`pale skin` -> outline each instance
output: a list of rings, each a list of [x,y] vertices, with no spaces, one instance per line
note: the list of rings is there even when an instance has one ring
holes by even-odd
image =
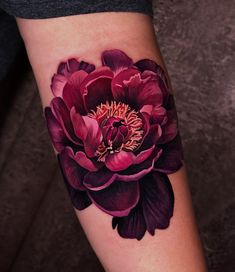
[[[147,15],[135,13],[97,13],[59,18],[38,20],[17,19],[18,26],[25,43],[28,54],[38,85],[43,107],[48,106],[53,96],[50,87],[51,78],[55,72],[59,63],[71,57],[78,57],[97,66],[101,66],[100,57],[101,52],[108,49],[117,48],[124,51],[135,61],[144,58],[152,59],[164,67],[163,61],[157,44],[151,20]],[[123,239],[111,228],[111,217],[92,205],[82,211],[74,210],[90,242],[106,271],[115,272],[186,272],[202,272],[207,271],[194,216],[184,166],[179,171],[169,176],[175,196],[175,203],[174,214],[168,228],[164,230],[157,230],[154,236],[146,233],[142,240],[138,241],[134,239]]]

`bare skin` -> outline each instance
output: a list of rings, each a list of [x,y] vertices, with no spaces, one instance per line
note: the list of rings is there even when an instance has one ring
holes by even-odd
[[[157,44],[151,20],[147,15],[135,13],[99,13],[42,20],[16,19],[28,53],[38,85],[43,106],[48,106],[53,97],[50,87],[51,78],[56,70],[59,63],[71,57],[79,57],[100,67],[100,54],[105,50],[115,48],[125,51],[134,61],[144,58],[152,59],[164,67],[163,61]],[[174,214],[168,228],[164,230],[157,230],[153,237],[147,233],[141,241],[121,238],[110,226],[112,218],[93,205],[82,211],[75,211],[93,248],[103,265],[106,271],[117,272],[123,271],[170,272],[206,272],[206,267],[199,238],[192,207],[190,195],[184,166],[179,171],[169,176],[175,196],[175,203]]]

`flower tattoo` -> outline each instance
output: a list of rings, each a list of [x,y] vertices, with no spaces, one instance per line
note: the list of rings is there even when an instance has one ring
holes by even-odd
[[[49,107],[45,107],[45,115],[50,136],[57,152],[64,179],[74,207],[78,210],[82,210],[93,204],[112,217],[112,227],[117,229],[120,237],[142,239],[147,230],[153,236],[156,229],[166,229],[173,214],[174,196],[170,182],[167,175],[176,171],[182,166],[182,154],[177,122],[177,117],[173,98],[163,69],[156,63],[149,59],[142,59],[134,63],[124,52],[115,49],[102,52],[102,66],[97,68],[92,64],[72,58],[60,64],[56,74],[52,77],[51,88],[54,96]]]

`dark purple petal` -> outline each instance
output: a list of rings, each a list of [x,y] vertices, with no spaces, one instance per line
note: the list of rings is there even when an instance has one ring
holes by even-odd
[[[66,146],[70,144],[70,142],[66,136],[61,126],[57,120],[54,116],[52,112],[50,107],[46,107],[45,110],[45,116],[50,137],[52,141],[53,145],[57,152],[61,152]]]
[[[170,219],[173,215],[174,201],[174,196],[172,188],[170,183],[166,175],[158,173],[153,172],[143,177],[140,181],[140,197],[139,202],[136,207],[132,209],[128,216],[119,218],[120,217],[114,217],[112,223],[113,228],[117,228],[118,232],[122,238],[135,238],[139,240],[145,235],[146,228],[150,234],[154,236],[155,229],[163,229],[169,226]]]
[[[182,166],[183,157],[182,146],[180,139],[180,138],[179,134],[174,140],[164,145],[160,145],[163,150],[163,151],[161,156],[155,164],[154,169],[160,172],[166,173],[168,174],[173,173],[180,169]]]
[[[85,190],[85,188],[83,185],[83,179],[85,175],[87,172],[84,168],[80,167],[80,165],[75,161],[73,151],[71,148],[67,147],[58,155],[59,157],[60,165],[62,169],[64,176],[69,184],[75,189],[80,190]]]
[[[114,217],[112,221],[112,226],[114,230],[117,226],[117,230],[120,236],[124,238],[134,239],[141,240],[143,237],[146,231],[146,225],[142,210],[142,206],[141,205],[137,205],[134,209],[132,209],[129,215],[124,217]]]
[[[86,112],[84,106],[83,96],[82,96],[80,88],[83,81],[86,78],[87,74],[86,72],[81,70],[82,71],[78,71],[71,75],[71,76],[66,84],[65,84],[63,92],[63,98],[68,108],[70,109],[74,106],[77,112],[78,112],[81,114],[85,114]]]
[[[145,137],[142,144],[141,145],[138,150],[140,152],[144,150],[148,149],[154,145],[157,144],[158,140],[161,138],[162,132],[161,126],[157,124],[153,124],[149,129],[148,133]]]
[[[95,66],[86,62],[82,61],[80,62],[75,59],[76,58],[71,58],[66,62],[62,62],[59,66],[57,72],[59,74],[61,74],[67,77],[71,75],[73,73],[77,71],[82,70],[88,73],[92,72],[95,68]]]
[[[79,64],[79,70],[82,70],[88,73],[90,73],[95,70],[95,66],[92,64],[90,64],[84,61],[81,61]]]
[[[113,99],[112,93],[111,90],[111,82],[113,75],[113,73],[109,68],[101,67],[100,68],[89,74],[85,79],[81,85],[81,92],[84,98],[86,109],[88,113],[91,109],[95,110],[97,108],[96,107],[102,103],[106,103],[106,101],[112,101]]]
[[[167,78],[164,71],[161,67],[161,66],[157,64],[157,63],[152,60],[148,59],[143,59],[138,61],[133,65],[139,68],[138,69],[142,72],[146,71],[147,70],[151,71],[159,75],[162,79],[168,88],[168,83]]]
[[[132,152],[120,151],[120,152],[108,155],[105,161],[106,167],[110,170],[114,172],[121,171],[126,169],[131,165],[134,163],[135,157],[133,153]]]
[[[87,192],[86,191],[82,191],[76,190],[72,187],[68,185],[67,188],[73,205],[76,209],[81,210],[82,210],[88,207],[92,204],[92,202],[88,196]]]
[[[63,62],[59,65],[57,73],[60,74],[61,74],[67,77],[71,75],[73,73],[78,70],[79,64],[79,63],[76,59],[72,58],[72,59],[67,60],[67,62]]]
[[[70,114],[68,109],[64,102],[60,97],[55,97],[51,102],[51,108],[53,113],[57,119],[63,129],[64,133],[66,134],[67,138],[76,144],[78,141],[78,140],[74,132],[73,126],[70,118]]]
[[[154,235],[156,229],[166,229],[169,225],[170,219],[173,215],[174,201],[174,196],[170,181],[166,175],[155,172],[151,172],[150,174],[142,178],[140,182],[141,190],[141,199],[143,211],[144,216],[148,232],[152,235]]]
[[[117,175],[113,173],[106,169],[102,168],[97,172],[91,172],[87,173],[84,179],[84,186],[91,190],[96,191],[101,190],[107,187],[112,184],[115,180],[117,176]]]
[[[108,187],[102,190],[98,191],[94,191],[88,190],[88,194],[91,199],[96,206],[105,212],[113,216],[120,216],[120,217],[128,215],[131,209],[136,206],[139,199],[139,186],[138,182],[130,182],[128,183],[119,181],[115,181]]]
[[[144,112],[141,112],[137,115],[141,118],[142,122],[142,128],[143,132],[142,139],[140,143],[139,147],[141,147],[147,136],[149,132],[150,128],[150,117],[148,113]],[[133,153],[137,154],[142,151],[141,148],[139,148]]]
[[[177,118],[176,111],[175,109],[173,110],[167,111],[167,120],[166,124],[162,126],[162,135],[160,141],[160,142],[164,144],[165,143],[169,142],[175,138],[178,132],[178,123]]]
[[[132,66],[133,62],[132,59],[127,56],[124,52],[120,50],[115,49],[113,50],[107,50],[103,52],[101,58],[103,66],[104,65],[110,67],[110,69],[116,73],[128,67]]]
[[[91,200],[89,198],[86,191],[82,191],[78,189],[76,189],[70,185],[64,173],[64,171],[62,167],[61,166],[61,158],[59,154],[58,156],[59,163],[64,179],[64,181],[68,191],[72,204],[76,209],[81,210],[82,210],[86,208],[92,204]]]

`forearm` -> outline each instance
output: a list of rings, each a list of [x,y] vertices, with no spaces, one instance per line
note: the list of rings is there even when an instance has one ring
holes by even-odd
[[[88,201],[95,203],[91,205],[84,205],[84,210],[80,206],[75,209],[77,215],[93,247],[107,271],[170,271],[191,272],[206,271],[191,204],[184,167],[168,170],[168,176],[174,192],[174,199],[168,187],[169,206],[174,206],[173,216],[167,215],[158,222],[151,225],[144,209],[141,205],[144,197],[139,186],[144,186],[144,175],[132,181],[131,187],[138,183],[138,200],[134,201],[125,211],[118,206],[119,210],[114,212],[109,210],[109,205],[97,203],[97,198],[95,194],[101,187],[91,188],[91,183],[87,184]],[[54,97],[50,87],[52,77],[56,71],[58,64],[71,58],[79,58],[98,67],[102,66],[101,56],[104,51],[112,49],[120,49],[131,58],[134,63],[142,59],[150,59],[164,67],[156,42],[151,21],[149,16],[131,13],[102,13],[46,20],[18,20],[18,22],[37,81],[44,107],[49,106]],[[129,215],[138,204],[145,215],[138,213],[138,218],[146,216],[140,230],[128,231],[120,226],[123,222],[118,220]],[[117,168],[119,180],[124,180],[120,173],[118,166],[106,163],[109,159],[111,146],[106,146],[104,150],[96,155],[98,163],[94,165],[93,155],[87,152],[88,156],[92,157],[92,171],[101,164],[105,162],[105,169],[111,169],[113,174]],[[135,109],[134,113],[140,124],[138,135],[145,135],[145,130],[138,111]],[[114,101],[107,102],[107,107],[111,107],[111,103],[119,103],[128,104],[114,95]],[[63,162],[63,156],[59,156],[63,173],[68,178],[66,166]],[[112,229],[112,217],[116,217],[117,226],[113,225],[118,229]],[[143,142],[138,138],[135,146],[138,150]],[[59,154],[64,152],[61,147],[53,145]],[[154,144],[154,152],[160,156],[161,151]],[[96,112],[97,107],[89,110],[89,114]],[[158,176],[167,176],[162,172],[156,171]],[[151,170],[157,169],[157,157],[154,166]],[[153,173],[148,169],[148,178]],[[113,182],[110,187],[117,183],[118,179]],[[139,152],[133,149],[136,157]],[[105,78],[111,77],[109,71]],[[120,148],[113,151],[120,152]],[[159,195],[164,198],[164,193]],[[131,147],[125,146],[126,150]],[[114,203],[115,209],[118,204]],[[128,197],[134,195],[130,193]]]

